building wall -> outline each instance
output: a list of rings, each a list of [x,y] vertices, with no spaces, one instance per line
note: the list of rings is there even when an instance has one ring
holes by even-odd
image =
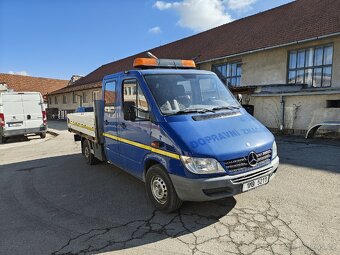
[[[96,99],[101,99],[102,95],[102,93],[101,88],[97,88],[95,89],[86,90],[71,92],[61,94],[51,95],[48,96],[48,108],[57,108],[59,112],[62,111],[68,112],[72,112],[76,110],[81,105],[80,102],[80,97],[77,97],[77,101],[78,102],[74,103],[73,98],[73,94],[80,95],[84,95],[82,94],[86,92],[87,102],[82,102],[82,106],[85,107],[92,107],[93,105],[93,92],[96,91],[98,92],[98,98]],[[66,97],[66,105],[63,101],[63,98],[64,94]],[[55,104],[55,97],[57,97],[57,104]],[[50,100],[51,97],[51,102]]]
[[[199,68],[205,70],[212,70],[212,65],[228,62],[241,61],[242,63],[242,69],[241,86],[263,85],[282,84],[287,84],[287,69],[288,53],[290,50],[307,48],[319,45],[323,45],[333,43],[333,62],[332,83],[332,87],[340,87],[340,62],[340,36],[324,39],[305,43],[301,43],[285,47],[258,52],[221,59],[217,61],[207,62],[199,65]]]
[[[292,50],[311,47],[320,45],[333,44],[333,58],[332,81],[331,88],[340,89],[340,36],[335,37],[274,49],[243,55],[202,64],[200,65],[200,69],[211,70],[212,65],[221,63],[238,61],[242,61],[242,69],[241,86],[287,84],[288,51]],[[293,94],[284,96],[285,104],[284,113],[284,128],[288,130],[296,130],[302,133],[310,127],[318,123],[325,121],[340,121],[340,108],[327,108],[327,100],[340,100],[340,90],[326,94],[321,92],[317,94],[310,92],[305,92],[294,95]],[[254,116],[268,127],[278,129],[282,123],[282,112],[281,99],[279,94],[272,96],[245,95],[243,102],[247,104],[254,105]]]
[[[300,130],[304,132],[317,123],[329,121],[340,121],[340,108],[327,108],[327,100],[340,100],[340,92],[339,94],[329,95],[314,95],[284,96],[284,128],[288,130]],[[280,125],[282,124],[282,113],[281,96],[257,96],[255,97],[251,97],[250,104],[255,105],[255,109],[254,114],[256,118],[266,126],[275,129],[280,129]],[[337,129],[339,133],[340,129]]]

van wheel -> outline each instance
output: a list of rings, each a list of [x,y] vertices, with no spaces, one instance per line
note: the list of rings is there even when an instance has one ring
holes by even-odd
[[[1,136],[1,143],[3,143],[3,144],[7,142],[7,137]]]
[[[150,167],[146,175],[146,190],[149,198],[156,208],[161,211],[169,213],[174,211],[180,208],[183,202],[178,196],[172,183],[170,178],[166,172],[166,171],[161,165],[157,164]]]
[[[40,136],[42,139],[46,138],[46,133],[41,133]]]
[[[87,164],[89,165],[93,165],[97,163],[97,160],[91,152],[91,147],[90,142],[89,140],[85,140],[83,143],[83,154],[85,158]]]

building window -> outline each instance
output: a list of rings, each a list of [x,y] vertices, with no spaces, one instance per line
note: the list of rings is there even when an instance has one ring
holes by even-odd
[[[56,96],[55,95],[54,100],[55,104],[58,104],[58,97]]]
[[[92,96],[93,101],[100,99],[99,98],[99,91],[93,91]]]
[[[52,105],[52,97],[49,96],[48,99],[48,104],[51,105]]]
[[[289,84],[306,84],[310,87],[330,87],[331,85],[332,70],[333,58],[333,45],[326,45],[324,46],[319,46],[312,48],[293,50],[289,52],[288,65],[288,69],[287,80]]]
[[[83,103],[87,103],[88,101],[87,97],[87,93],[85,92],[83,92]]]
[[[340,108],[340,100],[328,100],[326,101],[327,103],[327,108]]]
[[[73,103],[78,103],[78,96],[74,91],[73,94]]]
[[[63,95],[63,104],[67,104],[67,99],[66,95]]]
[[[229,86],[237,87],[241,85],[242,66],[242,62],[230,62],[232,63],[227,63],[215,65],[212,66],[212,71],[215,72],[224,83]]]

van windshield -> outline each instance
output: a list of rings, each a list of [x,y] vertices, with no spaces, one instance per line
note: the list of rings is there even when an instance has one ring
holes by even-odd
[[[241,107],[230,92],[218,78],[216,75],[210,74],[159,74],[155,75],[143,75],[162,113],[166,115],[170,115],[183,114],[195,112],[212,112],[220,110],[231,110]]]

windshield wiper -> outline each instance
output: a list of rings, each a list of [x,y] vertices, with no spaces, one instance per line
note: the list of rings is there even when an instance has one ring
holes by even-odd
[[[233,110],[241,108],[237,106],[224,106],[222,107],[216,107],[211,109],[212,111],[223,110]]]
[[[214,112],[213,110],[202,108],[199,108],[195,109],[187,109],[181,110],[171,114],[167,114],[170,115],[176,115],[190,113],[199,113]]]

